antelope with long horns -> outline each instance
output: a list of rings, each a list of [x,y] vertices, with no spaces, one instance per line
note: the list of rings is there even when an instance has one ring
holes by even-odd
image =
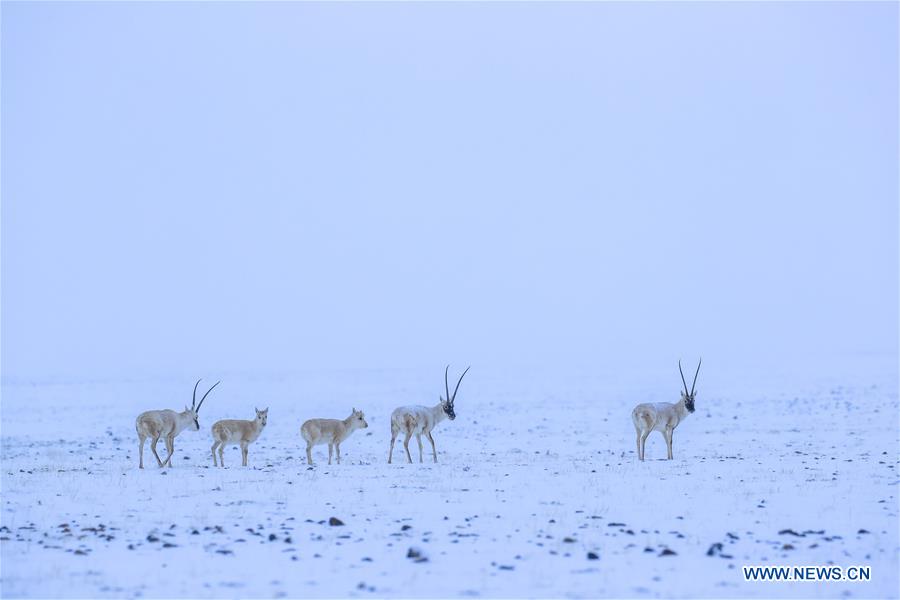
[[[173,410],[155,410],[142,413],[136,418],[136,429],[139,439],[139,451],[140,459],[139,468],[143,469],[143,457],[144,445],[147,438],[151,438],[151,449],[160,467],[167,465],[172,466],[171,460],[174,452],[174,438],[184,430],[190,428],[195,431],[200,429],[198,417],[199,410],[208,395],[220,382],[213,385],[203,396],[198,404],[196,400],[196,393],[201,379],[194,386],[192,406],[181,412],[177,412]],[[156,449],[157,442],[163,436],[169,455],[165,461],[160,459]]]
[[[439,404],[432,407],[420,406],[422,405],[400,407],[394,410],[391,416],[391,439],[388,464],[392,463],[392,457],[395,441],[400,431],[404,433],[404,446],[409,463],[413,463],[408,446],[411,437],[415,434],[419,449],[420,463],[423,463],[423,447],[421,437],[424,434],[432,445],[433,457],[434,462],[437,463],[437,454],[434,440],[431,432],[435,426],[446,418],[452,420],[456,418],[454,404],[460,383],[470,367],[467,368],[459,378],[452,397],[449,392],[448,376],[449,364],[445,370],[445,389],[446,397],[439,397]]]
[[[224,466],[224,449],[226,445],[235,444],[240,446],[242,454],[242,466],[248,466],[248,448],[259,436],[266,425],[268,408],[261,410],[255,408],[256,416],[254,420],[219,420],[212,426],[211,430],[214,441],[212,448],[212,455],[214,462],[214,466]],[[217,463],[216,455],[217,449],[219,458]]]
[[[679,359],[679,369],[683,383],[684,389],[681,393],[681,399],[676,403],[643,403],[636,406],[632,412],[632,418],[636,433],[638,458],[642,461],[644,460],[646,439],[652,431],[658,431],[662,433],[666,441],[667,447],[667,456],[669,460],[673,459],[673,431],[687,416],[695,411],[694,403],[696,394],[695,386],[702,358],[696,370],[690,393],[688,390]]]

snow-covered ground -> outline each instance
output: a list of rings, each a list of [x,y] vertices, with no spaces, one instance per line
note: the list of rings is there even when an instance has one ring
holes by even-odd
[[[697,411],[675,431],[675,461],[665,461],[665,444],[658,433],[648,440],[648,462],[637,463],[630,410],[637,401],[676,401],[680,382],[673,364],[650,376],[540,370],[510,372],[476,365],[460,387],[456,422],[444,421],[435,431],[440,463],[407,463],[386,463],[391,409],[406,403],[434,403],[442,387],[442,369],[297,373],[283,376],[226,375],[203,407],[200,433],[184,432],[176,441],[175,469],[157,469],[148,448],[149,468],[138,471],[134,417],[145,409],[183,406],[194,383],[188,378],[99,382],[5,381],[2,390],[2,597],[599,597],[898,597],[898,408],[896,363],[891,358],[871,361],[846,373],[806,376],[719,373],[708,359],[698,383]],[[315,448],[316,468],[307,468],[298,428],[307,417],[346,417],[353,405],[365,411],[370,426],[343,443],[343,465],[327,466],[327,447]],[[254,406],[270,408],[268,427],[250,451],[250,468],[241,468],[239,450],[227,449],[225,470],[211,467],[209,426],[219,418],[252,418]],[[871,565],[872,582],[745,583],[741,565],[826,565]]]

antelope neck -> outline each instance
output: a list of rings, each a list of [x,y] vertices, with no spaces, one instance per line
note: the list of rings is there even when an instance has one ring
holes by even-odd
[[[679,420],[682,420],[691,413],[687,410],[684,398],[681,398],[675,405],[676,410],[679,415]]]

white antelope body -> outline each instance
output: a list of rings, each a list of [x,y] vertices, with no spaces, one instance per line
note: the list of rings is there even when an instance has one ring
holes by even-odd
[[[666,441],[667,447],[667,456],[669,460],[673,459],[672,439],[674,430],[689,414],[694,412],[695,386],[702,358],[698,365],[690,392],[688,392],[679,360],[679,369],[683,382],[684,390],[681,394],[681,399],[676,403],[645,403],[637,405],[632,412],[632,419],[636,433],[638,458],[642,461],[644,460],[646,439],[652,431],[658,431],[662,433]]]
[[[199,424],[198,415],[200,407],[207,396],[220,382],[213,385],[202,398],[199,404],[196,403],[196,392],[201,380],[197,381],[194,390],[191,408],[185,407],[185,411],[179,412],[172,410],[155,410],[142,413],[137,417],[135,425],[137,434],[139,438],[139,468],[143,469],[143,457],[144,445],[147,438],[151,438],[151,449],[158,462],[159,468],[165,465],[172,466],[171,460],[174,452],[174,438],[184,430],[190,428],[195,431],[199,431]],[[165,461],[160,459],[156,449],[156,445],[161,437],[165,438],[165,442],[169,455]]]
[[[396,438],[400,432],[404,432],[404,447],[410,464],[412,460],[408,446],[411,437],[415,434],[419,449],[420,463],[423,462],[423,447],[421,437],[424,434],[432,445],[434,463],[437,463],[437,454],[434,440],[431,432],[435,426],[446,418],[452,420],[456,418],[454,407],[455,398],[460,384],[470,367],[466,369],[460,377],[452,396],[449,393],[448,376],[449,364],[445,370],[445,388],[446,398],[440,397],[440,403],[432,407],[420,406],[422,405],[400,407],[394,410],[391,416],[391,438],[388,464],[392,463],[392,456]]]
[[[248,445],[255,442],[266,425],[268,408],[261,411],[255,407],[256,415],[255,420],[221,420],[215,423],[211,429],[214,440],[212,451],[214,466],[224,466],[224,448],[230,444],[236,444],[240,446],[242,454],[242,466],[248,466]],[[216,457],[217,450],[219,455],[218,463]]]
[[[313,465],[311,451],[314,446],[322,444],[328,444],[329,457],[328,464],[331,464],[333,451],[336,447],[337,455],[337,463],[340,464],[340,444],[350,436],[356,429],[367,428],[368,424],[365,420],[364,413],[353,408],[350,416],[344,420],[332,419],[312,419],[305,421],[301,427],[301,435],[307,443],[306,451],[308,464]]]

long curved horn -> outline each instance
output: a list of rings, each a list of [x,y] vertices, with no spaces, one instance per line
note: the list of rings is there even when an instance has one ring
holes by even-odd
[[[450,401],[451,406],[455,400],[456,395],[458,391],[459,386],[463,378],[470,368],[470,365],[463,373],[460,377],[454,391],[452,399]]]
[[[200,382],[202,381],[202,379],[198,379],[193,392],[193,396],[191,409],[194,410],[194,409],[196,405],[196,392]]]
[[[205,399],[208,395],[221,381],[218,381],[205,393],[200,402],[195,410],[198,412],[203,403]]]
[[[702,356],[698,365],[697,370],[696,370],[694,379],[692,384],[691,393],[690,395],[693,396],[696,382],[697,376],[699,372],[700,366],[702,363]]]
[[[448,378],[449,365],[447,365],[445,371],[445,401],[449,403],[450,401],[449,389]]]
[[[685,394],[688,395],[688,390],[682,369],[680,359],[679,360],[679,371],[681,375],[683,382]]]

